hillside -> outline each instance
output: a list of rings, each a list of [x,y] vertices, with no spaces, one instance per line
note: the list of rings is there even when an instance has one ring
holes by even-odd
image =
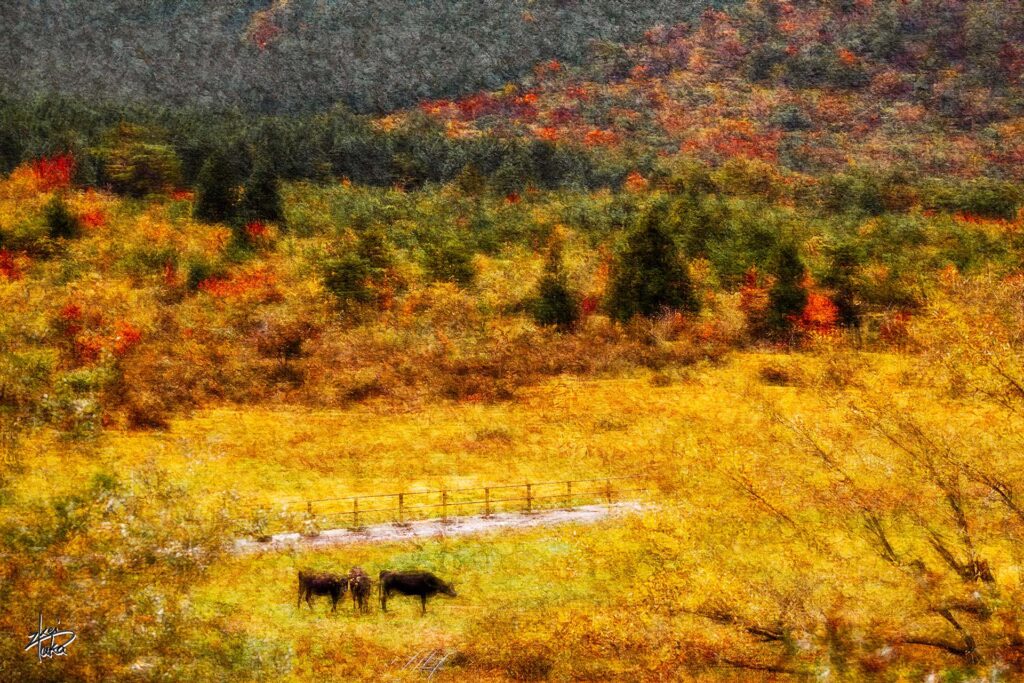
[[[729,13],[707,10],[696,23],[654,28],[638,44],[607,48],[580,68],[552,62],[541,66],[517,88],[450,101],[424,102],[422,109],[444,122],[454,137],[513,130],[541,140],[573,142],[628,154],[683,154],[717,164],[734,158],[751,159],[814,175],[851,164],[935,176],[992,176],[1020,179],[1024,173],[1024,16],[1015,2],[981,0],[952,2],[887,0],[857,2],[753,0]]]
[[[125,102],[138,101],[164,104],[236,107],[248,112],[318,111],[340,102],[362,111],[386,111],[430,97],[449,97],[499,85],[524,74],[537,61],[554,58],[579,62],[593,40],[635,40],[650,25],[687,19],[708,3],[657,1],[624,3],[616,0],[506,0],[484,3],[473,0],[366,1],[280,0],[101,0],[85,3],[46,0],[30,3],[2,3],[0,17],[6,35],[0,49],[0,88],[21,94],[56,93]]]

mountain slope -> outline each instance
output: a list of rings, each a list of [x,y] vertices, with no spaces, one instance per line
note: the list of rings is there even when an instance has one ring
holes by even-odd
[[[633,3],[616,0],[343,0],[144,0],[97,0],[85,4],[68,0],[41,0],[30,3],[1,3],[0,16],[6,34],[0,50],[0,85],[10,93],[53,92],[109,99],[240,107],[248,111],[277,112],[318,110],[342,101],[361,111],[387,111],[429,97],[451,97],[519,78],[535,63],[549,58],[578,61],[593,40],[635,40],[648,26],[691,18],[708,2],[660,0]]]
[[[423,103],[422,109],[444,122],[452,136],[471,136],[490,131],[511,131],[549,141],[568,141],[625,152],[685,153],[716,164],[738,157],[814,174],[850,165],[901,168],[932,175],[1024,177],[1024,15],[1017,0],[849,0],[753,0],[728,12],[708,11],[695,23],[651,29],[638,44],[595,51],[585,67],[542,66],[518,88],[456,100]]]

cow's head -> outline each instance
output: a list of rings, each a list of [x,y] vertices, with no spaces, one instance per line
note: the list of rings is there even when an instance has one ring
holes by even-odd
[[[454,588],[454,584],[445,584],[441,592],[446,595],[450,597],[457,597],[457,594]]]

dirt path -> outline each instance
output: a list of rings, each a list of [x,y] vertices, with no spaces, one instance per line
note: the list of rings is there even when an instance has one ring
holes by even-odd
[[[637,502],[624,502],[610,505],[591,505],[559,510],[540,511],[533,513],[498,513],[489,517],[477,516],[450,518],[445,522],[439,519],[413,521],[403,525],[391,523],[368,526],[360,530],[339,529],[325,530],[315,537],[305,537],[296,532],[273,535],[268,542],[260,542],[249,539],[238,539],[235,543],[235,551],[240,554],[293,549],[305,549],[359,543],[384,543],[416,538],[469,535],[507,528],[515,529],[569,523],[593,523],[608,517],[639,512],[647,507]]]

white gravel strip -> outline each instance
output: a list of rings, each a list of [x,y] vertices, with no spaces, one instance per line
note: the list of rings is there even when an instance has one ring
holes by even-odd
[[[291,549],[305,549],[359,543],[384,543],[409,539],[445,536],[461,536],[508,528],[517,529],[568,523],[593,523],[611,516],[640,512],[648,506],[635,502],[622,502],[609,505],[589,505],[567,509],[538,511],[531,513],[496,513],[488,517],[482,516],[451,517],[446,521],[435,519],[411,521],[401,525],[394,523],[371,525],[358,530],[340,529],[324,530],[316,537],[305,537],[298,533],[284,533],[271,536],[269,540],[262,542],[251,539],[239,539],[235,541],[235,551],[240,554]]]

